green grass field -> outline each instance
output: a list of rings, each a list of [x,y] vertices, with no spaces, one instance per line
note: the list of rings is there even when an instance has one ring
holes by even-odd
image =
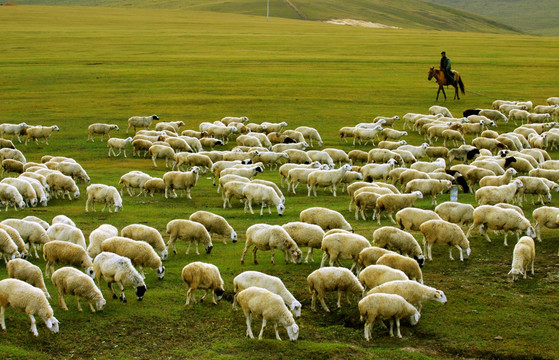
[[[287,121],[290,129],[304,124],[318,128],[327,147],[354,148],[338,140],[338,128],[370,120],[379,115],[403,115],[408,112],[425,112],[434,102],[437,85],[427,81],[427,68],[438,64],[440,51],[445,49],[465,81],[467,94],[461,101],[439,101],[458,117],[465,108],[489,107],[494,99],[532,100],[536,105],[559,93],[559,40],[555,38],[416,30],[382,30],[347,27],[311,22],[250,16],[176,10],[17,6],[0,8],[1,50],[1,122],[58,125],[61,129],[48,140],[50,145],[16,144],[31,162],[46,154],[68,156],[80,162],[95,183],[115,185],[123,174],[136,168],[159,178],[166,171],[161,161],[155,169],[150,160],[137,158],[108,158],[105,142],[86,142],[88,124],[95,122],[117,123],[122,130],[112,136],[125,137],[126,121],[130,116],[158,114],[162,121],[184,120],[186,128],[197,129],[200,122],[218,120],[225,116],[248,116],[252,122]],[[397,358],[559,358],[557,244],[555,231],[545,231],[543,243],[537,243],[536,275],[512,284],[507,277],[512,257],[512,246],[504,247],[500,236],[489,244],[478,235],[472,236],[472,254],[468,262],[449,261],[447,248],[434,248],[434,261],[424,267],[425,284],[444,290],[449,302],[444,306],[427,302],[417,327],[403,326],[404,339],[389,338],[387,332],[375,327],[373,342],[365,342],[355,302],[331,314],[311,312],[306,276],[320,265],[320,250],[311,264],[285,265],[281,254],[276,254],[276,266],[269,265],[269,253],[259,253],[260,265],[239,264],[246,228],[255,223],[281,224],[297,220],[301,210],[313,206],[325,206],[342,212],[359,233],[371,238],[377,223],[356,220],[347,210],[349,199],[345,194],[335,198],[322,192],[317,198],[308,198],[301,188],[297,195],[287,195],[285,215],[245,215],[241,207],[221,209],[221,199],[207,177],[201,177],[190,200],[123,196],[124,209],[116,214],[84,212],[85,201],[51,200],[48,207],[0,212],[0,219],[36,215],[48,221],[60,213],[71,217],[86,235],[104,222],[121,228],[131,223],[144,223],[164,232],[168,220],[187,217],[196,210],[205,209],[225,216],[240,235],[240,243],[224,245],[216,238],[211,255],[185,255],[186,244],[178,244],[179,253],[166,261],[166,278],[159,282],[153,272],[147,271],[148,292],[142,302],[135,302],[132,289],[127,289],[129,303],[112,300],[104,282],[101,287],[108,303],[103,313],[77,312],[74,299],[66,298],[70,311],[61,311],[53,285],[47,280],[55,315],[61,322],[59,335],[50,334],[41,322],[38,340],[32,337],[27,316],[7,309],[7,332],[2,333],[0,348],[6,358],[255,358]],[[262,341],[246,339],[244,315],[231,311],[232,279],[243,270],[257,270],[277,275],[303,304],[299,342],[274,341],[272,328],[268,328]],[[206,303],[184,307],[186,291],[179,274],[185,264],[200,260],[218,265],[226,285],[226,297],[216,306]],[[279,182],[278,172],[268,171],[261,177]],[[474,203],[473,195],[459,194],[459,200]],[[423,208],[432,208],[430,198],[415,204]],[[424,141],[413,133],[407,143],[418,144]],[[534,206],[528,203],[523,207],[529,219]],[[333,293],[327,300],[331,309],[335,306]],[[44,269],[44,260],[32,260]],[[498,131],[513,129],[500,125]],[[253,331],[261,324],[254,320]],[[2,268],[0,278],[7,277]]]

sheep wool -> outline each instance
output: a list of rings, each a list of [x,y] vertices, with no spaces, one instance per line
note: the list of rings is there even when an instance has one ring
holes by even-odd
[[[316,299],[318,298],[323,308],[326,312],[330,312],[324,300],[325,292],[337,291],[338,295],[337,306],[339,310],[341,307],[341,301],[342,293],[346,292],[348,303],[349,301],[349,294],[354,293],[360,295],[363,293],[364,289],[363,287],[355,275],[348,269],[341,267],[324,267],[314,271],[307,277],[307,281],[312,297],[311,310],[316,312]]]
[[[44,282],[42,270],[37,266],[23,259],[14,259],[9,261],[6,265],[7,272],[9,278],[13,278],[21,280],[26,282],[40,289],[45,293],[46,297],[50,299],[50,295],[48,291]]]
[[[147,288],[142,277],[133,266],[131,261],[129,258],[108,252],[102,252],[96,256],[93,263],[97,285],[100,286],[100,278],[103,277],[111,290],[114,299],[118,298],[117,297],[112,287],[112,283],[117,283],[120,289],[120,294],[119,298],[122,302],[126,302],[126,299],[124,291],[124,286],[132,286],[136,288],[136,296],[138,301],[142,300],[147,290]]]
[[[342,259],[349,259],[353,260],[351,271],[357,268],[357,261],[359,254],[362,250],[371,246],[370,242],[364,237],[357,234],[344,232],[330,233],[326,233],[323,239],[321,248],[323,251],[323,255],[321,263],[321,267],[325,267],[327,259],[329,259],[329,266],[334,266],[335,263]]]
[[[449,256],[451,260],[454,260],[452,253],[452,247],[456,247],[460,253],[460,260],[463,261],[468,258],[471,252],[470,244],[462,229],[458,225],[442,220],[430,220],[420,225],[420,230],[423,234],[424,238],[423,237],[424,252],[429,260],[432,260],[432,246],[435,244],[449,246]],[[466,254],[464,255],[464,250]]]
[[[383,265],[369,265],[360,272],[357,278],[364,287],[364,296],[366,290],[374,288],[384,283],[396,280],[408,280],[408,277],[403,271],[396,269]]]
[[[536,254],[534,240],[529,236],[523,236],[517,243],[514,248],[513,255],[513,259],[511,269],[508,274],[512,276],[512,280],[516,282],[518,275],[523,275],[523,279],[527,279],[528,266],[531,266],[531,274],[534,275],[534,263]]]
[[[140,274],[144,277],[143,267],[147,267],[152,268],[156,273],[160,280],[164,278],[165,272],[165,268],[162,264],[161,259],[150,244],[144,241],[138,241],[124,237],[114,236],[103,241],[101,245],[101,250],[104,252],[112,252],[119,255],[124,256],[130,259],[134,265],[139,267]]]
[[[256,224],[249,227],[246,232],[246,241],[241,258],[241,264],[244,264],[244,258],[249,248],[254,245],[253,253],[254,263],[258,264],[256,255],[258,250],[266,251],[271,250],[271,265],[275,264],[274,259],[274,250],[276,249],[282,251],[285,257],[285,263],[300,261],[302,254],[296,243],[282,227],[277,225]]]
[[[101,292],[94,282],[92,278],[86,275],[77,269],[70,267],[64,267],[55,271],[52,275],[51,280],[57,289],[58,293],[59,303],[62,309],[67,311],[68,309],[64,300],[64,295],[66,294],[75,295],[76,297],[78,312],[83,312],[80,304],[80,297],[85,298],[88,302],[91,312],[101,311],[104,307],[106,302]]]
[[[421,312],[423,302],[428,301],[433,301],[446,304],[447,300],[446,296],[443,291],[434,288],[420,284],[414,281],[403,279],[405,280],[397,280],[391,281],[381,284],[370,290],[367,294],[368,295],[375,293],[397,294],[401,296]]]
[[[48,279],[50,273],[54,272],[54,266],[58,264],[63,265],[68,265],[83,268],[88,275],[93,278],[94,276],[93,264],[90,257],[87,254],[85,249],[78,245],[64,241],[55,240],[47,243],[43,246],[43,257],[46,262],[45,275]]]
[[[224,283],[221,277],[219,270],[215,265],[201,262],[193,262],[183,267],[181,274],[182,279],[186,284],[188,288],[185,306],[189,305],[192,300],[192,303],[198,303],[193,293],[197,289],[201,289],[205,290],[200,302],[204,300],[207,294],[207,290],[212,290],[212,303],[217,305],[217,300],[221,299],[224,293]]]
[[[176,219],[171,221],[167,224],[166,231],[169,236],[169,240],[167,243],[167,250],[172,246],[174,254],[177,254],[175,244],[176,240],[180,239],[185,241],[189,241],[189,245],[186,251],[187,256],[194,241],[196,253],[199,256],[198,244],[202,243],[205,248],[206,253],[210,255],[213,246],[209,232],[206,229],[202,224],[190,220]]]

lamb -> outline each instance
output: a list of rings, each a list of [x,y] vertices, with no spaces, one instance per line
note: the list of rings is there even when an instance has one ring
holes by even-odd
[[[78,311],[83,312],[80,304],[80,297],[86,298],[90,307],[92,313],[103,310],[106,302],[101,292],[94,282],[93,279],[74,268],[70,267],[64,267],[55,271],[52,275],[51,279],[58,291],[59,303],[62,309],[67,311],[68,309],[64,300],[64,295],[67,294],[75,295],[78,306]]]
[[[72,195],[74,200],[79,198],[80,192],[75,182],[72,178],[61,173],[51,173],[46,176],[46,182],[50,187],[51,191],[55,196],[55,198],[58,198],[58,194],[62,191],[62,200],[67,195],[69,200],[72,200]]]
[[[360,295],[362,294],[364,289],[363,287],[355,275],[348,269],[341,267],[326,267],[324,268],[320,268],[312,272],[307,278],[309,289],[312,295],[311,310],[316,312],[316,299],[318,298],[323,308],[326,312],[330,312],[324,300],[325,292],[337,291],[338,295],[337,307],[341,310],[341,301],[342,293],[346,292],[348,302],[349,304],[349,294],[354,293]]]
[[[166,229],[167,234],[169,234],[169,240],[167,243],[167,249],[169,249],[172,245],[174,254],[177,254],[175,245],[176,239],[189,240],[189,245],[186,251],[187,256],[193,241],[195,245],[196,254],[199,255],[198,244],[202,243],[207,254],[210,254],[213,246],[209,232],[206,229],[202,224],[189,220],[175,219],[168,222]]]
[[[301,132],[312,148],[313,146],[313,140],[317,142],[317,146],[320,147],[324,144],[319,133],[316,129],[311,127],[305,126],[300,126],[295,129],[295,131]]]
[[[452,223],[459,224],[462,226],[473,222],[473,216],[474,208],[472,205],[449,201],[440,204],[435,208],[435,212],[438,214],[441,219]]]
[[[87,249],[87,253],[91,258],[95,258],[101,251],[101,243],[105,240],[111,237],[118,235],[118,229],[112,225],[108,224],[102,224],[97,228],[90,233],[89,238],[89,245]]]
[[[47,327],[51,332],[56,333],[59,331],[59,321],[53,316],[53,311],[43,291],[23,281],[16,279],[5,279],[0,281],[0,323],[2,330],[6,330],[5,321],[5,309],[9,306],[25,312],[29,317],[31,321],[31,331],[36,338],[38,334],[36,326],[35,315],[39,316],[45,323]]]
[[[137,128],[149,128],[152,122],[152,121],[156,121],[160,119],[157,115],[153,115],[151,116],[134,116],[129,118],[128,121],[128,125],[126,133],[128,134],[130,128],[133,127],[135,132]]]
[[[363,296],[368,289],[372,289],[382,284],[393,281],[398,280],[408,280],[408,277],[403,271],[396,269],[383,265],[377,265],[373,264],[367,266],[359,273],[358,278],[364,289]]]
[[[177,197],[176,190],[183,189],[186,193],[186,197],[191,200],[190,189],[196,185],[198,178],[199,168],[194,166],[190,172],[186,172],[174,171],[166,172],[163,176],[163,180],[165,184],[165,198],[168,198],[168,193],[171,189],[173,197]]]
[[[514,168],[510,168],[506,170],[504,175],[498,176],[486,176],[481,179],[480,179],[479,183],[480,187],[489,186],[498,186],[505,185],[509,184],[512,180],[512,177],[517,174],[517,172]]]
[[[244,258],[250,246],[254,245],[253,253],[254,263],[258,264],[256,254],[258,250],[271,250],[271,264],[274,265],[274,250],[277,249],[284,252],[286,265],[289,261],[294,262],[299,262],[302,254],[296,243],[282,227],[277,225],[256,224],[249,227],[246,232],[246,242],[241,257],[241,264],[244,264]]]
[[[49,279],[50,273],[54,272],[54,266],[58,264],[79,267],[83,268],[86,274],[93,278],[95,275],[91,259],[87,254],[85,249],[78,245],[64,241],[54,240],[46,243],[43,247],[43,257],[46,262],[45,273],[45,277]]]
[[[131,224],[121,229],[121,236],[131,239],[139,241],[144,241],[148,243],[157,253],[161,258],[161,260],[166,260],[168,256],[168,251],[166,247],[163,239],[161,235],[158,230],[152,227],[146,225],[140,224]],[[112,236],[116,236],[116,234]]]
[[[336,196],[336,187],[338,183],[342,180],[345,173],[351,170],[351,166],[349,164],[345,164],[340,168],[335,170],[331,170],[319,171],[309,174],[308,179],[308,196],[310,196],[312,190],[314,196],[317,196],[316,190],[317,186],[323,186],[325,187],[332,186],[333,196]]]
[[[414,230],[419,232],[419,226],[426,221],[436,219],[441,219],[441,217],[435,212],[431,210],[427,210],[416,208],[408,207],[410,208],[405,208],[397,212],[395,217],[396,221],[400,228],[409,231]]]
[[[4,178],[0,183],[4,184],[8,184],[14,186],[21,195],[23,199],[27,205],[33,207],[37,206],[38,200],[37,194],[31,184],[23,179],[17,178]]]
[[[133,266],[129,258],[108,252],[102,252],[96,256],[93,263],[97,285],[100,286],[100,278],[102,277],[107,283],[113,295],[113,299],[116,299],[117,297],[111,285],[116,282],[120,289],[120,294],[119,299],[123,302],[127,302],[124,291],[124,287],[129,285],[136,288],[136,296],[138,301],[142,300],[147,290],[145,283],[142,277]]]
[[[377,293],[394,294],[402,296],[407,301],[411,304],[421,313],[423,302],[431,300],[439,303],[446,304],[447,300],[446,296],[443,291],[417,283],[417,282],[405,279],[403,280],[396,280],[384,283],[370,290],[366,295]]]
[[[63,161],[63,162],[58,163],[56,169],[65,175],[70,176],[74,179],[81,182],[88,183],[90,182],[90,178],[86,172],[80,164],[72,162],[67,162]]]
[[[57,125],[49,126],[42,126],[31,126],[27,127],[26,131],[27,137],[25,143],[26,146],[30,139],[38,145],[39,144],[38,139],[43,137],[45,140],[45,144],[48,145],[48,141],[47,140],[54,131],[59,131],[59,127]]]
[[[524,186],[521,180],[513,180],[510,184],[506,185],[496,186],[486,186],[481,188],[476,191],[475,196],[476,200],[479,205],[484,205],[502,203],[513,203],[518,190]]]
[[[280,198],[272,187],[265,185],[254,183],[249,183],[244,186],[242,190],[243,197],[246,198],[245,205],[245,214],[248,207],[252,213],[250,214],[254,214],[252,207],[253,202],[257,203],[261,203],[261,209],[260,214],[262,217],[264,207],[268,206],[269,213],[271,214],[271,206],[274,205],[277,209],[279,216],[282,216],[285,208]]]
[[[5,210],[7,211],[9,206],[13,204],[15,210],[17,211],[16,206],[19,206],[20,209],[24,209],[26,206],[26,204],[18,190],[15,186],[4,183],[0,183],[0,204],[6,205]]]
[[[122,256],[128,257],[134,265],[139,267],[140,274],[145,278],[143,268],[146,267],[152,268],[156,273],[158,278],[162,280],[165,274],[165,268],[162,264],[161,259],[150,244],[144,241],[139,241],[123,237],[115,236],[104,240],[101,244],[101,251],[112,252]]]
[[[9,261],[6,265],[7,273],[9,278],[13,278],[21,280],[26,282],[42,290],[47,298],[50,299],[50,295],[45,285],[42,272],[38,266],[34,265],[28,261],[23,259],[14,259]]]
[[[487,241],[492,242],[486,232],[487,229],[491,230],[502,231],[505,233],[504,242],[505,246],[508,246],[507,241],[508,231],[515,231],[518,239],[520,237],[520,233],[524,232],[529,236],[536,236],[535,231],[528,220],[518,212],[513,209],[502,208],[489,205],[483,205],[478,207],[474,210],[473,217],[474,220],[466,235],[467,239],[474,228],[479,227],[481,235],[484,235]]]
[[[200,300],[203,301],[207,294],[207,289],[212,290],[212,303],[217,305],[216,296],[219,301],[224,293],[223,283],[219,270],[215,265],[201,262],[193,262],[183,267],[181,274],[182,280],[187,284],[188,290],[185,305],[189,305],[191,300],[195,304],[197,301],[193,292],[197,289],[204,289],[204,294]]]
[[[449,110],[448,108],[441,106],[434,105],[429,108],[429,114],[432,115],[437,115],[439,114],[445,117],[452,118],[453,118],[453,116]]]
[[[307,264],[310,256],[311,261],[314,262],[314,259],[312,253],[314,248],[320,249],[322,244],[322,240],[324,236],[324,232],[320,226],[313,224],[309,224],[302,222],[290,222],[282,226],[296,243],[300,248],[304,246],[308,246],[308,252],[305,261]]]
[[[358,257],[358,270],[361,271],[365,267],[376,264],[376,263],[380,257],[386,254],[393,253],[398,254],[392,251],[382,248],[377,247],[373,246],[369,247],[363,249],[360,253]]]
[[[276,339],[281,340],[277,330],[277,325],[284,326],[291,341],[296,341],[299,334],[299,328],[295,322],[291,313],[287,308],[281,296],[275,294],[268,290],[257,287],[250,287],[236,294],[236,300],[242,309],[246,318],[247,328],[246,336],[254,338],[251,328],[251,322],[253,315],[263,318],[262,327],[258,338],[262,340],[264,328],[269,320],[273,322],[276,335]]]
[[[78,228],[73,226],[61,223],[57,223],[49,227],[47,234],[50,240],[55,240],[66,241],[80,246],[84,249],[87,248],[84,235],[82,231]]]
[[[256,271],[245,271],[234,278],[233,282],[234,286],[234,290],[236,294],[245,289],[254,286],[268,290],[275,294],[279,295],[283,300],[295,317],[300,317],[301,313],[301,303],[295,299],[295,298],[284,285],[280,278]],[[233,309],[236,309],[236,295],[233,302]]]
[[[102,135],[101,140],[102,142],[105,135],[109,136],[109,132],[113,130],[119,131],[119,129],[118,125],[113,124],[95,123],[88,126],[88,137],[87,141],[92,140],[90,141],[94,142],[93,135],[97,134],[101,134]]]
[[[420,246],[412,235],[395,227],[385,226],[375,230],[373,234],[373,241],[376,246],[383,248],[387,248],[391,250],[396,251],[404,255],[413,257],[417,261],[420,266],[422,266],[424,261],[424,257]]]
[[[421,269],[419,265],[415,260],[405,256],[395,253],[390,253],[383,255],[377,260],[376,265],[384,265],[396,269],[403,271],[407,275],[410,280],[413,280],[423,284],[423,278]]]
[[[368,164],[362,167],[361,167],[360,171],[363,176],[363,179],[368,182],[371,182],[375,180],[381,179],[385,182],[391,170],[393,170],[396,163],[396,159],[390,159],[387,163],[383,164]]]
[[[460,252],[460,260],[463,261],[468,258],[471,252],[470,244],[463,231],[458,225],[442,220],[430,220],[420,225],[420,230],[423,234],[424,238],[423,239],[424,252],[429,260],[432,260],[432,246],[435,244],[449,246],[449,256],[451,260],[454,260],[452,253],[452,247],[456,247]],[[462,254],[465,250],[466,255]]]
[[[118,157],[123,151],[125,159],[126,157],[126,146],[131,143],[133,142],[133,141],[132,137],[129,137],[125,139],[117,138],[109,138],[107,142],[107,147],[109,148],[108,155],[110,157],[112,151],[112,153],[114,157]],[[118,153],[115,152],[115,149],[118,150]]]
[[[382,139],[384,140],[388,140],[389,139],[398,141],[399,140],[403,137],[408,135],[409,134],[405,131],[400,131],[393,129],[389,128],[385,128],[381,130]]]
[[[189,220],[197,222],[202,224],[210,234],[220,235],[223,236],[223,243],[226,244],[226,237],[231,238],[233,243],[237,243],[237,234],[232,227],[225,218],[219,215],[206,211],[200,210],[190,215]]]
[[[93,210],[95,212],[95,204],[96,202],[105,204],[102,210],[102,213],[108,207],[109,214],[111,211],[111,205],[113,208],[115,213],[124,207],[123,206],[122,199],[117,189],[113,186],[109,186],[102,184],[93,184],[86,187],[87,197],[85,211],[88,212],[88,207],[91,202]]]
[[[402,338],[400,330],[400,319],[410,317],[410,322],[413,326],[418,323],[420,316],[419,311],[402,297],[400,295],[379,293],[381,294],[372,294],[367,296],[360,301],[358,305],[360,314],[360,320],[365,321],[364,332],[365,339],[369,341],[371,337],[371,330],[376,320],[390,320],[390,336],[393,336],[393,324],[395,318],[397,329],[397,337]]]
[[[154,167],[157,167],[155,159],[160,158],[165,158],[165,168],[169,167],[169,162],[172,166],[174,162],[175,153],[173,149],[169,146],[155,144],[150,147],[148,151],[153,161]]]
[[[516,281],[519,275],[523,275],[524,279],[527,279],[528,266],[531,266],[531,272],[534,276],[534,262],[536,253],[534,241],[532,237],[528,236],[522,236],[517,243],[514,248],[512,265],[508,275],[512,275],[512,282]]]
[[[361,145],[365,145],[370,141],[374,147],[374,140],[382,130],[382,125],[378,125],[372,128],[364,128],[356,127],[353,132],[353,144],[355,147],[355,142],[358,141],[360,146]],[[366,143],[362,144],[362,141]]]
[[[121,176],[118,185],[122,185],[120,193],[122,197],[125,188],[130,196],[134,196],[135,194],[134,188],[140,189],[138,196],[141,195],[144,185],[147,181],[151,179],[151,176],[147,174],[140,171],[131,171]]]
[[[544,227],[551,229],[559,228],[559,222],[557,221],[559,214],[559,208],[546,206],[541,206],[533,211],[532,216],[536,223],[534,227],[535,228],[536,236],[537,240],[541,242],[541,229]]]
[[[424,195],[432,195],[432,205],[437,205],[437,195],[449,191],[452,185],[451,181],[447,180],[427,179],[418,179],[410,181],[406,185],[406,192],[410,193],[411,192],[420,191]]]
[[[323,239],[321,247],[323,254],[321,263],[321,267],[326,266],[326,261],[329,257],[329,266],[333,266],[336,262],[339,263],[339,260],[348,259],[354,260],[350,270],[352,271],[357,269],[357,262],[359,254],[363,249],[371,246],[370,242],[364,237],[360,235],[346,232],[337,232],[335,233],[326,233]]]
[[[315,224],[319,226],[324,230],[335,229],[341,229],[349,231],[352,231],[352,227],[339,212],[327,208],[319,207],[313,207],[301,211],[300,216],[300,221],[306,223]]]
[[[12,124],[8,123],[0,124],[0,137],[3,137],[5,133],[7,135],[11,135],[11,140],[13,143],[13,138],[15,135],[21,144],[21,140],[19,136],[22,131],[23,130],[27,128],[29,126],[24,122],[23,122],[19,124]]]
[[[24,172],[24,164],[21,162],[17,160],[11,159],[3,159],[1,163],[2,170],[1,177],[4,177],[5,172],[6,174],[13,173],[20,174]]]
[[[31,248],[34,252],[35,257],[39,258],[35,244],[41,245],[49,242],[49,238],[47,234],[45,229],[39,224],[34,222],[24,220],[12,219],[7,219],[3,221],[2,220],[2,224],[7,225],[15,229],[20,235],[24,242],[29,243]]]
[[[133,151],[133,156],[141,156],[145,157],[149,151],[149,149],[153,144],[153,142],[148,140],[142,139],[134,139],[132,143]],[[144,152],[142,156],[141,154],[142,149]]]
[[[20,253],[18,251],[18,247],[11,237],[4,229],[0,229],[0,253],[1,253],[5,263],[9,262],[7,261],[7,255],[10,256],[10,260],[20,256]]]
[[[415,191],[410,194],[386,194],[379,197],[377,201],[375,211],[379,226],[382,213],[386,211],[389,217],[393,223],[397,223],[392,216],[393,213],[405,208],[413,206],[415,200],[423,198],[423,194],[419,191]]]

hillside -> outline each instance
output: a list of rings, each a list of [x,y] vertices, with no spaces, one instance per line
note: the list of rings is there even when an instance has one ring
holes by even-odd
[[[398,1],[397,5],[385,0],[355,0],[342,2],[334,0],[270,0],[270,16],[295,19],[322,21],[332,19],[348,18],[380,23],[403,28],[416,29],[504,33],[518,32],[513,26],[507,25],[460,10],[448,7],[444,7],[420,0],[406,0]],[[209,1],[203,0],[156,0],[152,1],[140,0],[136,1],[124,0],[20,0],[17,4],[62,5],[161,8],[173,9],[178,8],[250,15],[266,15],[266,1],[260,0]]]
[[[548,36],[559,36],[559,26],[557,23],[557,16],[552,16],[559,14],[559,2],[555,0],[494,0],[490,1],[480,0],[427,0],[432,2],[483,15],[505,24],[512,26],[526,33]]]

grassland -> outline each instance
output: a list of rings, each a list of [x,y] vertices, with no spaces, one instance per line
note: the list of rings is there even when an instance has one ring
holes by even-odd
[[[288,121],[290,129],[305,124],[319,128],[327,146],[353,149],[336,138],[339,127],[371,120],[374,116],[424,112],[434,103],[436,85],[427,81],[427,68],[436,64],[442,47],[452,57],[454,68],[462,73],[468,93],[462,100],[444,103],[457,116],[466,108],[487,107],[495,98],[532,100],[535,104],[557,95],[559,44],[555,38],[410,30],[371,30],[274,18],[268,23],[262,17],[183,11],[101,8],[20,6],[0,8],[2,92],[0,121],[60,126],[47,145],[18,145],[32,162],[47,154],[71,156],[82,164],[94,183],[116,184],[121,175],[136,168],[157,177],[165,173],[161,162],[155,170],[147,158],[108,159],[106,144],[86,142],[86,125],[95,122],[117,123],[122,128],[118,136],[123,138],[128,116],[156,114],[163,120],[184,120],[188,128],[229,115],[246,115],[253,121]],[[131,223],[142,222],[163,231],[167,222],[175,218],[185,218],[200,208],[224,215],[240,234],[240,243],[223,245],[215,238],[212,255],[183,255],[187,245],[179,243],[179,254],[169,258],[165,280],[159,282],[153,273],[147,273],[148,293],[142,302],[136,302],[128,289],[130,301],[127,305],[111,299],[104,283],[101,287],[109,303],[101,314],[79,313],[69,298],[70,311],[64,312],[57,306],[55,291],[49,283],[55,314],[61,322],[61,334],[51,335],[41,323],[39,340],[30,336],[27,316],[7,310],[7,331],[0,340],[0,349],[6,358],[255,358],[335,358],[378,359],[465,358],[558,358],[558,284],[556,232],[545,232],[543,243],[537,245],[536,275],[512,285],[506,278],[513,250],[502,245],[499,238],[488,244],[477,235],[472,238],[472,256],[466,263],[449,262],[446,248],[434,249],[435,260],[424,267],[425,283],[444,290],[450,302],[446,306],[426,304],[421,322],[414,328],[404,327],[404,339],[390,339],[382,329],[375,328],[373,342],[365,343],[355,303],[331,314],[311,312],[305,278],[318,266],[319,254],[315,254],[315,263],[285,266],[277,253],[275,267],[267,262],[269,254],[259,254],[261,265],[239,264],[246,227],[258,222],[280,224],[298,219],[300,210],[320,204],[343,212],[358,232],[370,238],[377,224],[355,220],[347,210],[347,194],[334,198],[323,193],[317,198],[307,198],[303,191],[287,197],[286,215],[245,215],[240,207],[224,210],[210,180],[203,176],[193,191],[193,200],[124,197],[124,210],[116,214],[84,212],[85,201],[52,200],[47,207],[0,213],[0,219],[35,215],[47,220],[60,213],[73,218],[86,235],[102,223],[110,223],[120,228]],[[272,340],[271,328],[266,331],[266,341],[246,340],[243,314],[230,311],[232,280],[241,271],[253,269],[279,275],[303,304],[300,340],[294,344]],[[206,303],[184,307],[186,292],[179,275],[184,264],[198,260],[214,263],[220,268],[228,293],[216,307]],[[262,178],[280,181],[276,172],[266,172]],[[459,194],[460,201],[473,202],[472,195]],[[417,203],[420,207],[431,208],[429,198]],[[417,135],[410,135],[409,143],[423,142]],[[530,215],[534,207],[526,203],[525,212]]]

